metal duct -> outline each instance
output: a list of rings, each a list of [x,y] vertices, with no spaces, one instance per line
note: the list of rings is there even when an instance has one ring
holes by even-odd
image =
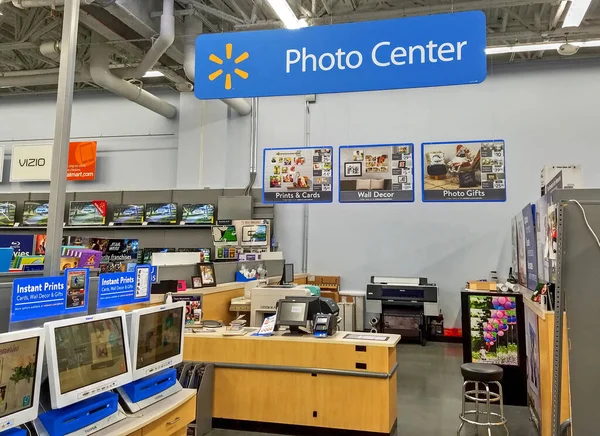
[[[195,18],[190,16],[185,19],[184,57],[183,65],[185,73],[189,80],[194,82],[195,78],[195,41],[198,35],[202,33],[202,23]],[[248,101],[241,98],[237,98],[233,99],[222,99],[223,102],[239,114],[243,116],[250,114],[252,110],[252,107]]]
[[[27,87],[31,86],[54,85],[58,84],[58,73],[47,73],[42,70],[34,70],[38,74],[32,75],[33,71],[28,71],[29,75],[9,76],[0,77],[0,88],[15,87]],[[88,69],[84,69],[80,72],[76,73],[75,78],[75,82],[87,82],[91,80]]]
[[[155,41],[151,48],[147,52],[143,60],[139,63],[137,67],[133,69],[128,73],[128,77],[140,78],[144,76],[148,71],[154,67],[159,60],[173,43],[175,38],[174,0],[163,0],[163,10],[161,18],[160,31],[159,37]]]
[[[258,105],[259,99],[255,96],[252,100],[251,129],[250,158],[250,175],[249,182],[245,190],[245,195],[250,195],[256,179],[257,173],[258,140],[258,121],[259,109]]]
[[[92,78],[95,83],[101,87],[149,109],[150,110],[170,119],[176,117],[177,111],[176,107],[131,83],[123,80],[113,74],[109,69],[109,58],[111,50],[110,46],[106,44],[95,44],[93,43],[91,47],[90,72]]]
[[[38,7],[50,7],[54,8],[60,6],[64,6],[66,0],[12,0],[12,4],[16,7],[22,9]],[[80,0],[80,5],[88,5],[92,4],[95,0]]]
[[[40,53],[46,57],[53,60],[58,61],[60,60],[60,41],[49,41],[43,42],[40,46]]]

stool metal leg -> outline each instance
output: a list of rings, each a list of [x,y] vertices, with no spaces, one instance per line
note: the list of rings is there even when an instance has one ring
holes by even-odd
[[[462,410],[461,417],[464,417],[465,413],[465,408],[466,388],[467,384],[466,380],[463,384],[462,389]],[[462,428],[464,427],[465,422],[461,420],[461,422],[458,428],[457,432],[457,436],[460,436]]]
[[[479,382],[475,382],[475,388],[476,394],[475,394],[477,399],[476,404],[476,415],[475,413],[476,418],[477,419],[475,419],[478,423],[480,419],[479,404]]]
[[[498,386],[500,397],[500,402],[499,400],[500,406],[500,410],[501,420],[505,420],[504,414],[503,395],[503,389],[501,383],[497,382],[493,382]],[[504,427],[506,431],[506,435],[509,436],[509,431],[506,423],[505,421],[504,426]]]

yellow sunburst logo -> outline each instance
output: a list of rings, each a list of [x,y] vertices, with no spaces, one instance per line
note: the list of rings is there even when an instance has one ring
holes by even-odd
[[[234,64],[237,65],[249,58],[249,52],[244,52],[234,59]],[[209,75],[208,77],[210,81],[214,81],[224,73],[223,69],[219,68]],[[233,72],[238,76],[245,80],[248,78],[249,74],[245,71],[236,67]],[[225,89],[228,90],[232,89],[232,80],[231,73],[226,73],[225,78]],[[210,54],[209,59],[211,61],[218,65],[223,65],[224,61],[218,56],[214,54]],[[226,59],[231,61],[232,57],[233,47],[231,43],[227,43],[226,46]]]

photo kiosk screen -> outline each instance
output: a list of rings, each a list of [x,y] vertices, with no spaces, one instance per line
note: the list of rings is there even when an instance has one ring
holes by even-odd
[[[15,218],[16,208],[17,202],[0,202],[0,226],[14,226],[15,222]]]
[[[119,225],[142,225],[144,220],[145,206],[144,204],[122,204],[120,205],[115,205],[113,213],[113,223]]]
[[[182,329],[182,319],[185,308],[179,307],[172,309],[148,314],[140,316],[137,349],[137,356],[136,369],[138,370],[162,361],[179,355],[181,351]]]
[[[243,230],[242,242],[251,244],[252,245],[266,245],[267,241],[267,225],[254,225],[250,226],[244,226],[242,230]]]
[[[25,410],[33,406],[37,407],[37,399],[33,399],[34,393],[35,377],[38,358],[44,358],[40,354],[38,357],[38,337],[34,337],[0,344],[0,418]]]
[[[55,337],[61,395],[126,373],[128,372],[123,327],[121,317],[117,317],[56,328]]]
[[[153,224],[177,224],[177,204],[171,203],[161,204],[155,203],[146,204],[146,222]]]
[[[232,225],[230,226],[215,226],[212,228],[213,238],[214,242],[221,243],[237,243],[237,238],[236,227]]]
[[[184,204],[182,207],[182,220],[187,224],[214,224],[214,204]]]
[[[41,201],[25,201],[24,206],[22,224],[32,226],[43,226],[47,225],[48,219],[48,213],[49,211],[48,204]]]

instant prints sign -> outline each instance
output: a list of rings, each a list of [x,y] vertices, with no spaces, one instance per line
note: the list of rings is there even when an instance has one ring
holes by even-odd
[[[505,152],[505,143],[501,140],[490,140],[488,141],[474,141],[427,143],[422,144],[423,201],[506,201]]]
[[[87,312],[89,287],[89,269],[67,269],[63,276],[53,277],[15,279],[13,283],[10,318],[11,323],[82,312]]]
[[[196,41],[195,96],[200,99],[277,96],[365,91],[480,83],[486,78],[486,18],[482,11],[465,12],[356,23],[308,27],[296,30],[273,30],[201,34]]]
[[[99,282],[97,306],[100,309],[104,309],[119,306],[144,302],[149,301],[150,297],[152,278],[152,267],[149,265],[136,265],[134,272],[124,272],[105,274],[99,275]]]
[[[308,147],[304,148],[273,148],[264,150],[263,173],[263,203],[329,203],[333,201],[333,176],[332,171],[333,147]]]
[[[51,173],[52,149],[52,145],[39,145],[17,144],[12,147],[10,178],[10,182],[22,182],[49,181]]]
[[[362,202],[410,202],[414,201],[413,179],[414,175],[413,168],[413,144],[395,144],[391,145],[383,145],[343,146],[339,148],[339,178],[340,182],[339,193],[339,202],[343,203]]]

